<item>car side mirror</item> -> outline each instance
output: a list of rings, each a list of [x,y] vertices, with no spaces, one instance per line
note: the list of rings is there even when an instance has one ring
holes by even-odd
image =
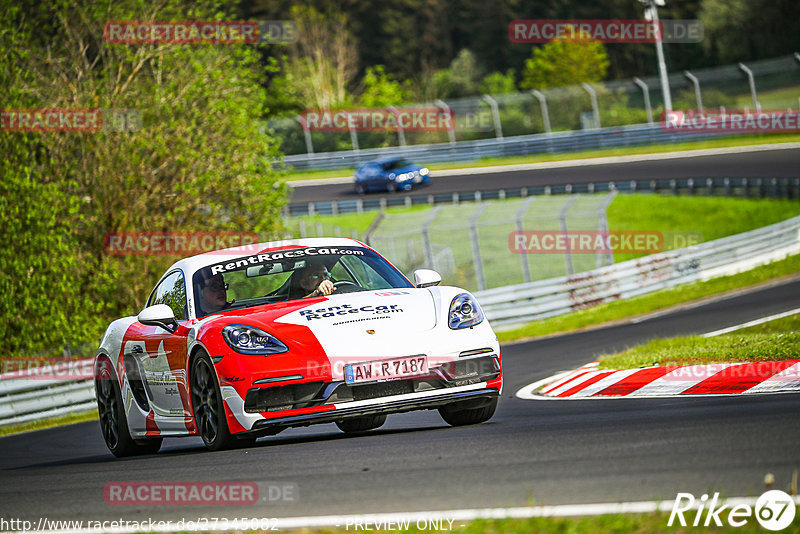
[[[441,281],[441,275],[436,271],[428,269],[419,269],[414,271],[415,286],[419,288],[434,286],[438,285]]]
[[[139,313],[137,319],[142,324],[152,326],[158,326],[173,334],[178,328],[178,324],[174,316],[173,310],[167,304],[157,304],[146,308]]]

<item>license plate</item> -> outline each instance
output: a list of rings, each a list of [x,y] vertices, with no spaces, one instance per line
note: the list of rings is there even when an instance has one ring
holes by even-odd
[[[344,367],[345,377],[345,382],[349,384],[363,382],[369,382],[405,378],[428,374],[427,359],[425,356],[414,356],[400,358],[351,364]]]

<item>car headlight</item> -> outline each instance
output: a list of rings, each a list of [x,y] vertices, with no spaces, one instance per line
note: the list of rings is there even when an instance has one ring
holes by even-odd
[[[475,299],[467,293],[463,293],[458,295],[452,300],[449,311],[448,324],[451,329],[460,329],[474,326],[480,323],[484,320],[483,312]]]
[[[429,169],[425,168],[423,168],[419,170],[419,174],[423,176],[428,175],[429,173]]]
[[[283,353],[288,351],[288,347],[275,337],[257,328],[245,325],[234,324],[225,326],[222,331],[223,337],[229,346],[234,350],[240,353],[262,355]]]
[[[405,173],[401,173],[403,174],[399,174],[396,178],[396,181],[403,181],[407,179],[408,177]]]

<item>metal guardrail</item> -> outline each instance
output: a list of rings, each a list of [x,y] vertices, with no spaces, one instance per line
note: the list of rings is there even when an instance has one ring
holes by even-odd
[[[492,157],[504,157],[543,153],[558,153],[655,144],[667,144],[738,135],[701,132],[666,132],[659,125],[639,124],[586,130],[568,131],[445,143],[398,146],[344,151],[289,155],[284,157],[284,164],[298,170],[311,170],[355,168],[363,163],[386,156],[400,156],[425,163],[471,161]]]
[[[800,252],[800,217],[748,232],[681,249],[655,254],[582,273],[517,285],[475,292],[489,320],[496,326],[508,327],[554,316],[604,303],[633,297],[687,283],[706,280],[714,277],[732,274]]]
[[[800,216],[777,224],[683,249],[656,254],[574,275],[475,292],[486,314],[495,326],[510,326],[557,315],[603,303],[632,297],[684,284],[742,271],[800,252]],[[34,379],[22,379],[19,372],[0,375],[0,426],[18,424],[71,413],[81,413],[96,410],[93,381],[85,373],[60,379],[58,366],[36,368]],[[91,359],[71,362],[72,367],[91,366]]]
[[[597,193],[614,191],[629,192],[647,191],[652,192],[668,191],[674,194],[731,196],[759,198],[800,198],[800,178],[774,177],[750,178],[728,177],[710,178],[665,179],[651,180],[611,181],[552,185],[451,193],[400,195],[385,196],[378,198],[366,198],[290,204],[285,211],[286,216],[325,215],[344,213],[360,213],[371,210],[384,210],[390,207],[447,204],[554,194]]]
[[[50,366],[32,367],[0,375],[0,426],[20,424],[73,413],[85,413],[96,409],[94,386],[91,376],[93,359],[67,361]]]

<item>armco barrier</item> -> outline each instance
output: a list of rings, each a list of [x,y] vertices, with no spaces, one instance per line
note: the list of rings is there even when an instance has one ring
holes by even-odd
[[[475,191],[428,194],[422,188],[418,193],[406,195],[391,195],[374,198],[369,197],[346,200],[300,203],[291,203],[285,210],[286,216],[324,215],[346,213],[360,213],[370,210],[384,210],[390,207],[447,204],[554,194],[597,193],[613,191],[628,192],[669,192],[673,194],[731,196],[747,198],[800,198],[800,177],[727,177],[699,178],[610,181],[523,187],[503,189],[490,189]]]
[[[72,413],[84,413],[96,409],[93,380],[68,375],[62,364],[26,369],[34,378],[28,379],[22,378],[20,372],[15,372],[0,374],[0,426],[25,423]],[[91,369],[93,360],[70,360],[70,368]],[[46,376],[53,376],[53,378],[42,378]]]
[[[705,280],[718,276],[732,274],[800,252],[800,216],[770,226],[682,249],[664,252],[573,275],[475,292],[488,318],[495,326],[508,327],[565,313],[603,303],[637,296],[682,284]]]
[[[652,255],[570,276],[475,292],[489,320],[496,326],[508,326],[557,315],[603,303],[644,294],[678,285],[738,272],[800,252],[800,216],[770,226],[686,248]],[[93,381],[89,379],[46,379],[21,380],[15,373],[0,375],[0,426],[27,422],[74,412],[85,412],[95,409]],[[40,368],[40,376],[48,374],[49,368]]]
[[[416,145],[294,155],[285,156],[282,163],[297,170],[348,169],[378,158],[389,156],[400,156],[426,163],[472,161],[493,157],[506,157],[533,154],[569,152],[654,144],[668,144],[733,136],[737,134],[719,134],[704,132],[667,132],[659,124],[641,124],[584,130],[547,133],[447,143]]]

